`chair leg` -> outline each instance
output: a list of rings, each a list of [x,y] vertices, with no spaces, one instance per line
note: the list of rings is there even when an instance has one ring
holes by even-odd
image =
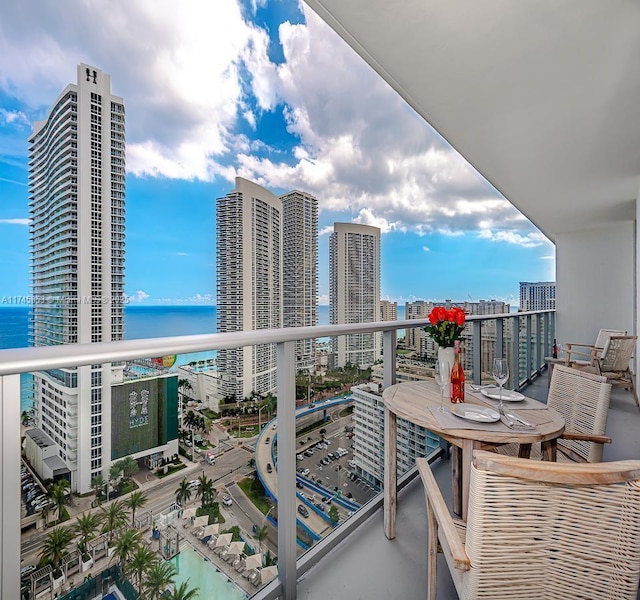
[[[637,394],[633,379],[633,375],[629,372],[630,389],[637,407],[640,411],[640,405]]]
[[[428,524],[428,547],[427,570],[427,600],[436,600],[437,586],[437,566],[438,544],[438,524],[433,511],[429,502],[427,502]]]

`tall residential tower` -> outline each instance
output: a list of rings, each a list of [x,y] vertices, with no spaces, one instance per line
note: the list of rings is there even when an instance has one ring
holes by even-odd
[[[330,239],[330,323],[341,324],[376,322],[380,319],[380,228],[352,223],[335,223]],[[355,364],[362,368],[370,367],[380,357],[381,345],[380,335],[372,333],[363,333],[335,337],[332,341],[335,366],[341,367],[348,363]]]
[[[285,327],[314,326],[318,324],[318,200],[309,194],[295,190],[280,197],[283,204],[283,280],[284,284],[283,295],[283,323]],[[311,370],[315,364],[315,339],[296,341],[296,366],[298,370]]]
[[[234,191],[217,200],[216,215],[217,331],[221,333],[263,329],[280,328],[283,322],[282,247],[282,201],[272,193],[251,181],[238,177]],[[238,400],[250,396],[252,392],[265,394],[276,389],[276,348],[273,344],[219,351],[218,356],[219,386],[218,397],[234,396]]]
[[[68,85],[58,97],[45,120],[36,123],[30,139],[29,190],[33,307],[31,324],[33,346],[112,341],[123,339],[123,310],[125,203],[125,109],[123,99],[111,94],[110,77],[98,69],[81,63],[77,70],[77,84]],[[34,377],[37,426],[43,431],[45,441],[58,451],[46,459],[45,472],[70,479],[72,489],[82,493],[90,491],[92,477],[103,474],[111,455],[111,382],[122,381],[122,365],[103,364],[36,373]]]

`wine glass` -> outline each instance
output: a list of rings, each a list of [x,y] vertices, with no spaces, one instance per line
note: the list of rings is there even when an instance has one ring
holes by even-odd
[[[436,382],[440,388],[441,398],[441,405],[437,409],[438,412],[445,412],[444,401],[444,391],[449,383],[450,377],[450,366],[448,362],[444,361],[436,360],[435,365],[435,378]]]
[[[493,363],[492,375],[496,383],[499,387],[499,411],[502,415],[503,410],[502,389],[503,386],[507,381],[509,377],[509,371],[508,360],[505,358],[494,358]]]

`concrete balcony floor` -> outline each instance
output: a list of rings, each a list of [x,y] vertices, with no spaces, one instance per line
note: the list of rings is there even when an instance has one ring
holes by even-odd
[[[427,529],[426,508],[421,480],[417,478],[398,495],[397,538],[391,541],[384,536],[382,508],[367,523],[361,526],[317,565],[304,575],[298,583],[298,598],[306,600],[323,600],[330,598],[345,600],[414,600],[426,598]],[[614,443],[605,447],[603,460],[640,459],[640,413],[629,391],[621,389],[613,389],[607,431]],[[454,600],[458,598],[443,557],[438,555],[438,600]],[[447,503],[451,504],[451,466],[449,460],[438,460],[431,465]],[[526,395],[546,401],[548,376],[544,373],[526,388]]]

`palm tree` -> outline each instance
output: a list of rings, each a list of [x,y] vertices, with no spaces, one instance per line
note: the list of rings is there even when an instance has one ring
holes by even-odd
[[[142,544],[142,536],[139,530],[135,529],[128,529],[119,535],[116,541],[114,555],[118,558],[123,575],[127,575],[130,569],[129,561],[138,546]]]
[[[138,590],[140,590],[142,586],[143,577],[154,562],[156,558],[156,554],[150,548],[143,544],[141,544],[135,548],[129,559],[129,566],[130,572],[135,574],[137,583]]]
[[[44,522],[44,528],[46,529],[48,526],[48,518],[51,513],[52,505],[49,503],[44,503],[40,511],[41,516]]]
[[[176,502],[182,506],[183,506],[190,500],[191,496],[191,490],[188,483],[186,478],[183,478],[175,492]]]
[[[108,544],[110,545],[116,530],[126,525],[128,518],[123,503],[117,499],[106,509],[102,509],[103,517],[103,522],[102,533],[108,533]]]
[[[47,535],[43,541],[42,548],[40,554],[40,559],[43,563],[51,565],[54,572],[59,569],[63,559],[67,552],[67,548],[73,539],[74,535],[72,529],[68,527],[54,527]]]
[[[143,586],[149,600],[158,600],[166,588],[172,583],[173,579],[177,573],[176,569],[171,562],[159,561],[155,561],[150,567],[147,572],[146,580]]]
[[[82,536],[80,542],[78,545],[80,550],[83,555],[87,554],[88,546],[88,542],[93,538],[95,533],[98,529],[102,521],[102,515],[98,513],[87,513],[83,512],[77,519],[73,529],[74,534]]]
[[[131,523],[133,527],[135,523],[135,516],[136,510],[143,507],[146,503],[148,499],[144,492],[138,490],[131,493],[129,497],[125,500],[125,504],[131,511],[131,516],[132,518]]]
[[[267,538],[268,534],[268,528],[266,524],[265,524],[257,530],[255,534],[259,544],[259,549],[261,553],[262,551],[262,542]]]
[[[216,491],[213,482],[213,480],[208,478],[204,474],[197,478],[200,484],[196,492],[196,497],[201,496],[203,506],[207,506],[211,504],[215,496]]]
[[[115,482],[118,480],[122,473],[122,461],[117,461],[110,466],[109,473],[109,482],[115,489]],[[107,495],[107,501],[109,498]]]
[[[94,491],[96,498],[96,504],[99,505],[102,500],[102,495],[104,491],[106,483],[102,475],[96,475],[91,481],[91,486]]]
[[[50,497],[57,509],[59,521],[62,517],[62,508],[66,502],[67,498],[67,491],[71,485],[67,479],[62,479],[51,485],[48,491]]]
[[[199,588],[189,588],[187,582],[182,582],[176,587],[174,587],[173,591],[169,595],[165,596],[166,600],[191,600],[199,598]]]
[[[122,466],[122,472],[123,476],[126,480],[130,480],[134,474],[138,472],[139,468],[138,462],[134,459],[129,456],[121,460]]]

